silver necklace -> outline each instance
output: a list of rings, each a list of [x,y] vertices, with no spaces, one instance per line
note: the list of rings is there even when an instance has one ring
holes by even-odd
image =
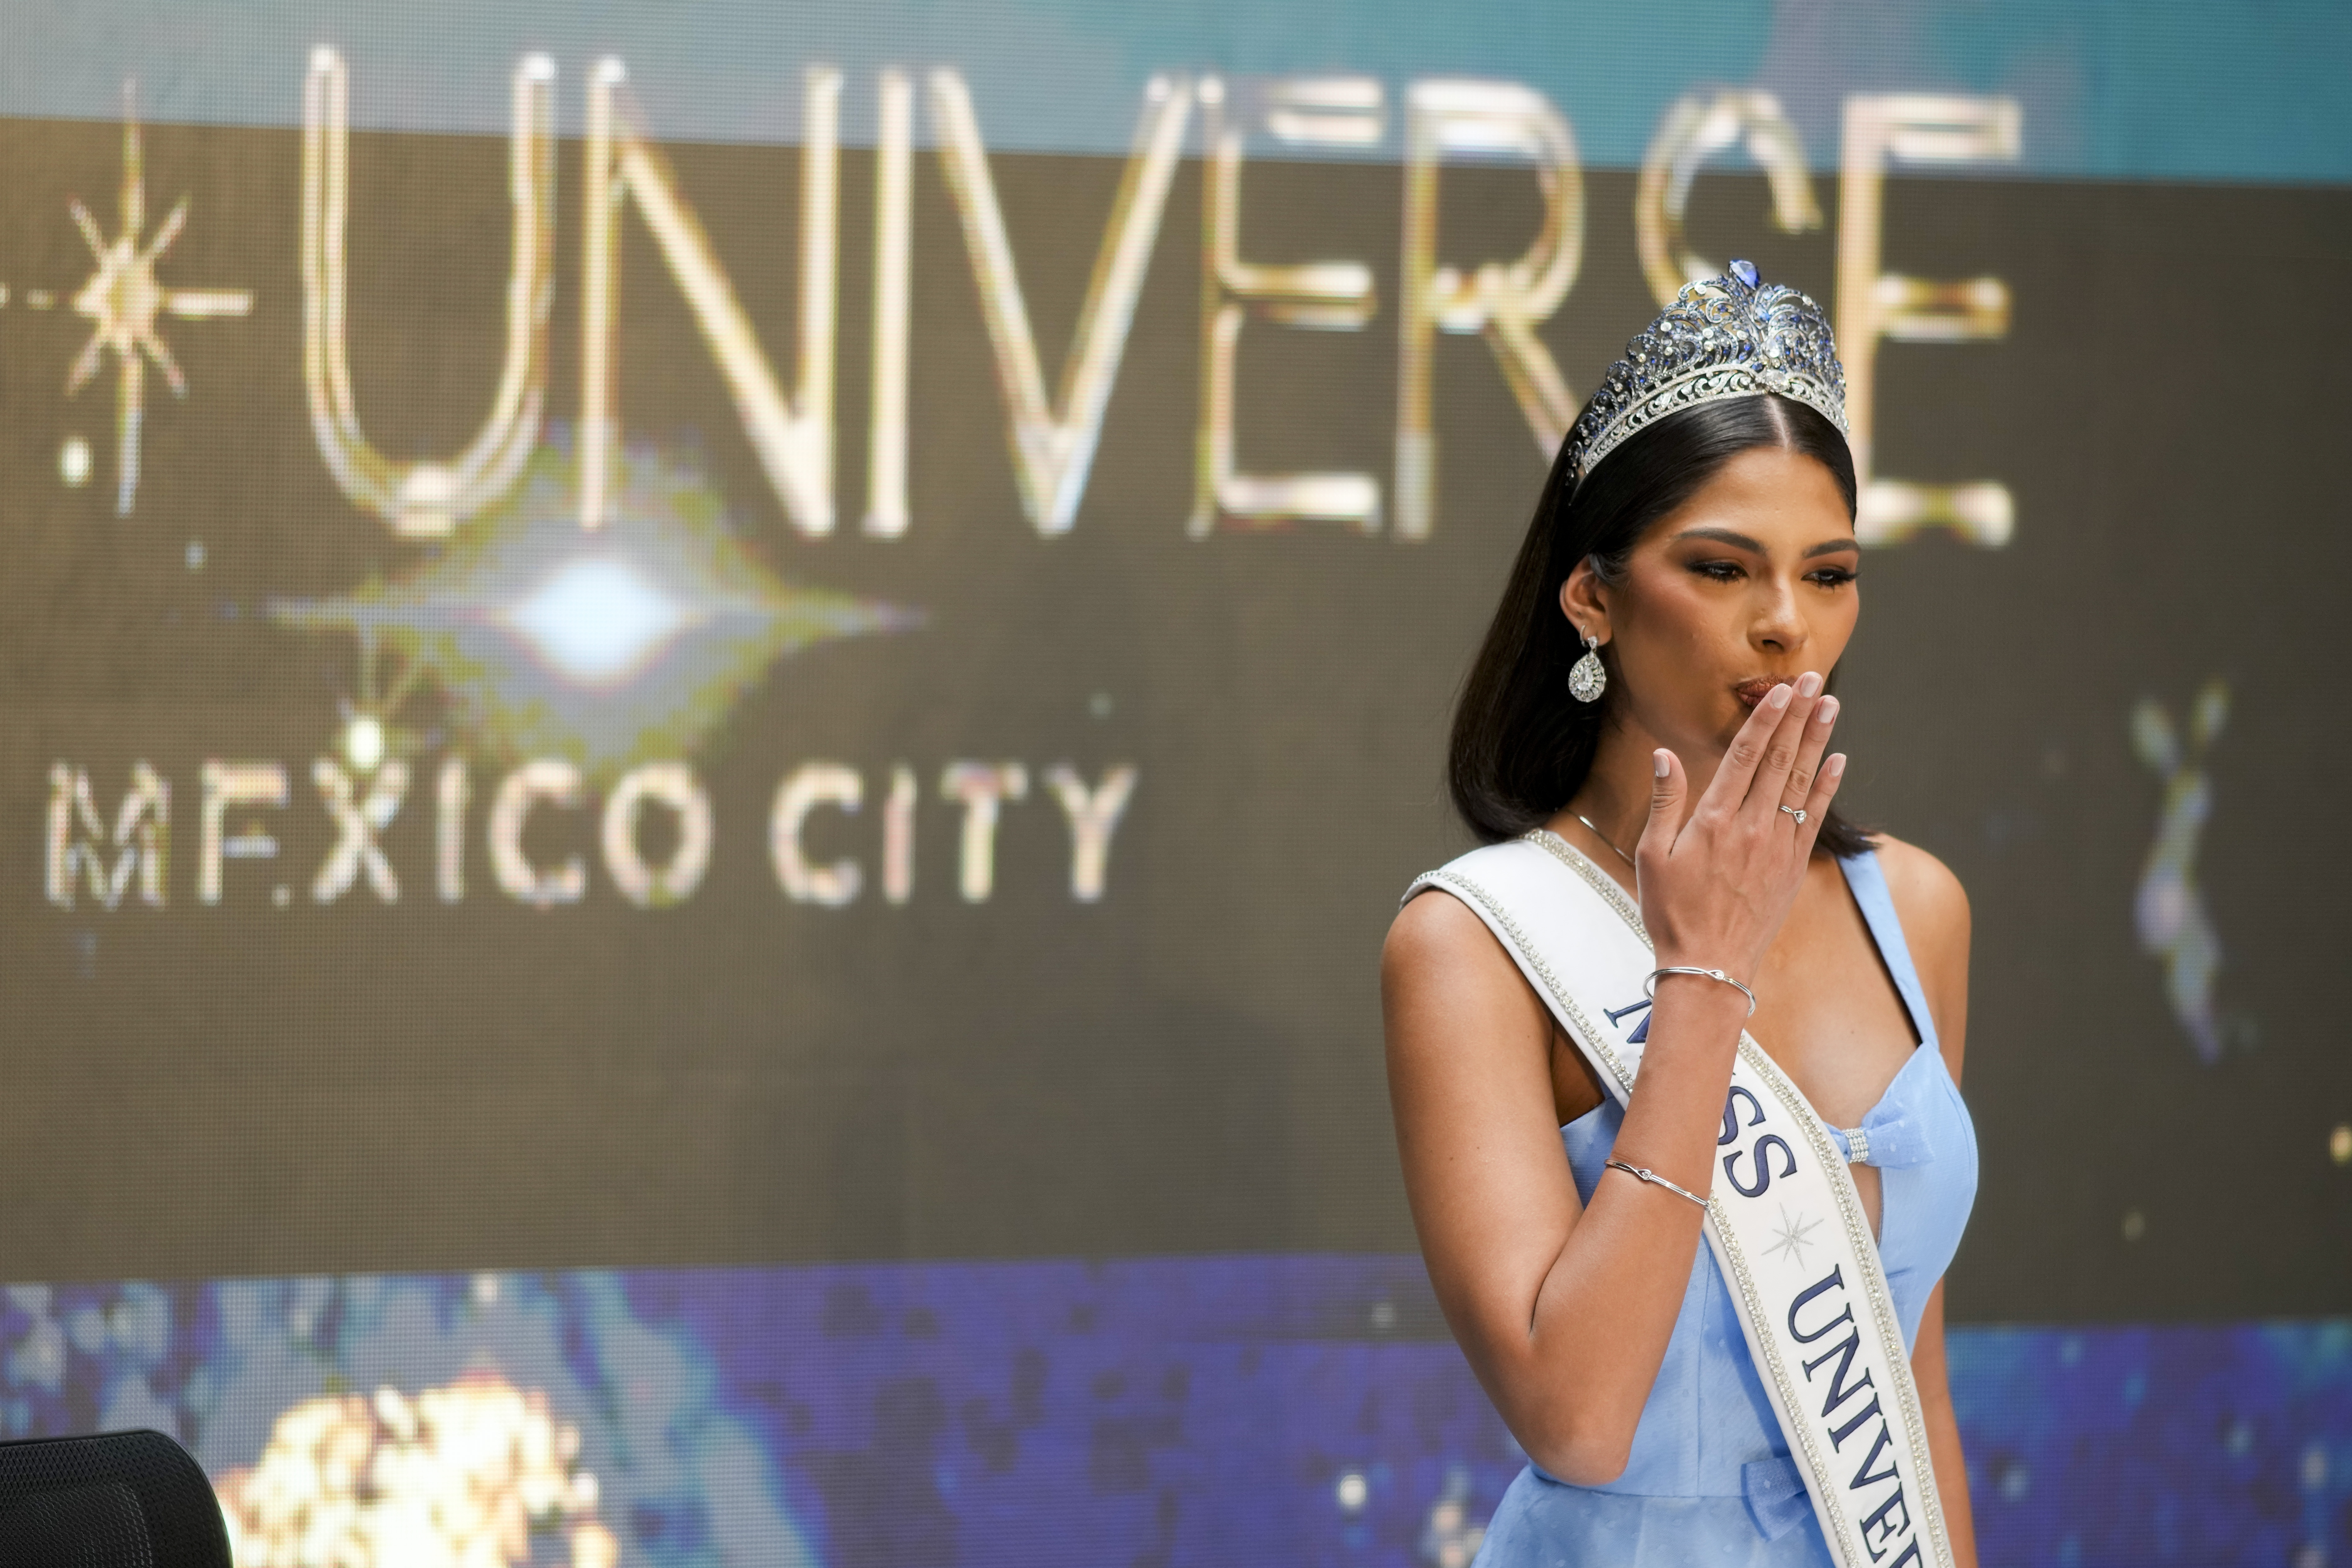
[[[1570,812],[1573,816],[1606,846],[1620,856],[1629,866],[1636,864],[1633,857],[1616,844],[1599,829],[1597,826],[1580,814]]]

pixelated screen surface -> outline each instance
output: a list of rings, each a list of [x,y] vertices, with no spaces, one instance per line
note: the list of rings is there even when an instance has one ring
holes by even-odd
[[[490,1500],[444,1532],[520,1562],[1420,1561],[1460,1568],[1519,1458],[1451,1346],[1412,1251],[1381,1073],[1376,954],[1405,883],[1466,847],[1440,773],[1448,710],[1563,429],[1657,301],[1736,253],[1822,300],[1842,340],[1864,478],[1863,631],[1839,673],[1853,812],[1942,856],[1975,907],[1968,1074],[1983,1184],[1950,1287],[1955,1385],[1987,1562],[2315,1561],[2352,1551],[2352,1076],[2333,1047],[2344,922],[2335,435],[2345,390],[2352,133],[2323,110],[2352,37],[2326,7],[1696,5],[1667,14],[1495,7],[845,6],[306,12],[124,2],[45,19],[0,68],[0,450],[13,561],[0,605],[0,993],[16,1042],[0,1121],[8,1435],[152,1425],[186,1441],[222,1488],[241,1563],[296,1562],[320,1510],[383,1552],[410,1505],[306,1494],[322,1452]]]

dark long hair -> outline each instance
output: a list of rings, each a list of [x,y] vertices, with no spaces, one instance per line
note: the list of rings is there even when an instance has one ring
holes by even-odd
[[[1829,468],[1852,517],[1858,498],[1855,470],[1846,439],[1825,416],[1802,403],[1769,394],[1704,403],[1662,419],[1618,446],[1580,486],[1568,476],[1568,443],[1556,459],[1497,608],[1462,690],[1450,739],[1448,779],[1453,803],[1472,831],[1487,843],[1516,837],[1549,820],[1577,794],[1591,770],[1613,696],[1586,705],[1568,695],[1569,668],[1584,650],[1559,604],[1559,590],[1578,562],[1589,559],[1604,584],[1621,582],[1630,554],[1650,526],[1685,503],[1734,456],[1757,447],[1777,447],[1811,457]],[[1822,825],[1817,847],[1843,857],[1867,848],[1866,836],[1832,809]]]

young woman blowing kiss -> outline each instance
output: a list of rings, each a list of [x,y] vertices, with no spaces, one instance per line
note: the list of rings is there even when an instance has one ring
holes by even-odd
[[[1726,278],[1694,286],[1628,349],[1562,449],[1462,698],[1449,758],[1454,802],[1487,847],[1414,885],[1382,955],[1389,1069],[1405,1180],[1431,1277],[1458,1342],[1531,1463],[1506,1494],[1480,1552],[1484,1566],[1767,1564],[1975,1565],[1966,1477],[1945,1373],[1941,1283],[1976,1191],[1976,1141],[1960,1094],[1970,916],[1958,880],[1926,851],[1858,830],[1831,813],[1845,759],[1830,749],[1839,700],[1823,690],[1860,615],[1855,477],[1833,344],[1813,302],[1736,262]]]

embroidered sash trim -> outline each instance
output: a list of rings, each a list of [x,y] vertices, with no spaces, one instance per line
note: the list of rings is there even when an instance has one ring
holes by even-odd
[[[1953,1561],[1908,1355],[1864,1210],[1832,1132],[1767,1054],[1743,1031],[1727,1095],[1705,1232],[1731,1289],[1741,1327],[1825,1540],[1841,1568],[1952,1568]],[[1642,981],[1652,966],[1652,946],[1636,908],[1616,883],[1559,837],[1538,830],[1516,842],[1485,847],[1417,879],[1406,896],[1439,888],[1459,899],[1488,926],[1621,1105],[1631,1097],[1648,1034]]]

